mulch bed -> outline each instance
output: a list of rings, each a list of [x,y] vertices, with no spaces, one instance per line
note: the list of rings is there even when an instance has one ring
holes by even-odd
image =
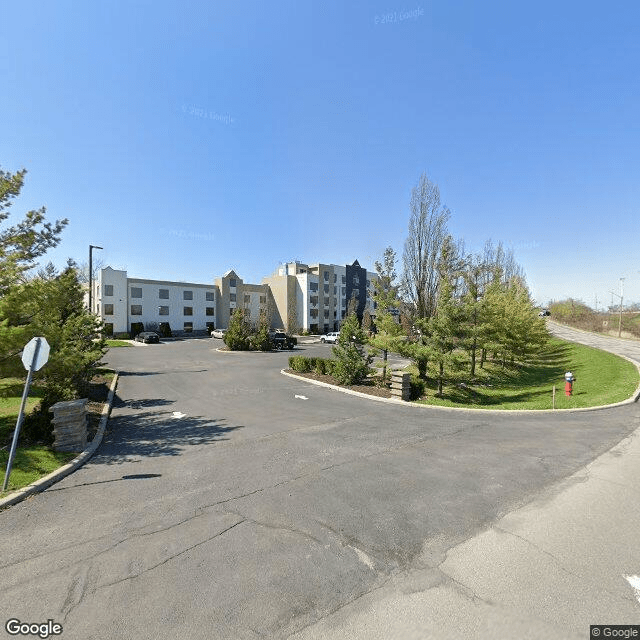
[[[86,405],[87,413],[87,441],[91,442],[97,433],[104,405],[107,402],[111,379],[103,375],[97,375],[91,382],[86,396],[89,400]]]
[[[339,385],[332,376],[324,374],[319,374],[312,372],[303,373],[289,369],[285,371],[300,377],[316,380],[351,390],[375,396],[387,398],[392,398],[390,388],[378,386],[375,381],[371,380],[361,385]]]

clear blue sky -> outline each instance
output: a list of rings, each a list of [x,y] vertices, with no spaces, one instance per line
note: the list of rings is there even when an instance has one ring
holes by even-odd
[[[14,209],[19,212],[46,204],[50,218],[70,218],[61,245],[47,256],[61,266],[67,256],[86,262],[89,243],[105,247],[95,256],[138,277],[206,282],[233,267],[246,281],[258,282],[284,260],[346,264],[357,258],[370,269],[388,244],[401,256],[408,222],[410,192],[423,171],[439,185],[444,203],[452,209],[451,232],[476,250],[489,238],[513,248],[538,303],[570,296],[608,304],[625,276],[625,299],[640,301],[640,5],[634,1],[428,2],[418,0],[243,2],[22,1],[3,4],[0,61],[3,95],[0,101],[0,164],[4,170],[28,169],[27,183]]]

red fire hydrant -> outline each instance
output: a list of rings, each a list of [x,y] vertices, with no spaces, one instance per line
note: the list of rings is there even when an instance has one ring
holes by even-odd
[[[565,395],[568,396],[572,396],[572,389],[573,383],[575,380],[573,373],[569,371],[565,375]]]

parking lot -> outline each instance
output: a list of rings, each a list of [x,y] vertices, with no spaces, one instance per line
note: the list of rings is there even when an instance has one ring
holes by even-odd
[[[46,492],[1,514],[2,609],[19,619],[54,619],[65,626],[65,638],[155,638],[159,637],[226,638],[288,637],[359,597],[417,569],[437,568],[450,548],[481,531],[500,516],[532,499],[616,444],[639,425],[637,405],[583,413],[531,415],[418,409],[370,401],[280,375],[291,353],[219,353],[220,340],[205,338],[110,350],[106,361],[121,373],[116,400],[103,445],[87,465]],[[310,344],[297,348],[295,354],[329,356],[330,345]]]

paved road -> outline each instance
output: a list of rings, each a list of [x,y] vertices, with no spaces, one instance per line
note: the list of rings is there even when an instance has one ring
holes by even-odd
[[[626,357],[640,364],[640,340],[622,339],[576,330],[551,321],[547,321],[547,326],[551,332],[559,337],[591,346],[597,348],[609,351]]]
[[[64,625],[64,638],[285,638],[297,633],[309,638],[368,627],[358,616],[374,621],[376,606],[388,604],[390,594],[432,596],[445,589],[444,600],[433,611],[432,626],[416,626],[418,637],[441,637],[437,619],[449,610],[475,609],[475,597],[445,565],[452,555],[508,514],[530,503],[619,443],[640,425],[637,405],[577,414],[496,414],[411,408],[365,400],[281,376],[288,354],[239,354],[215,352],[213,339],[112,349],[107,360],[123,372],[105,442],[89,464],[47,491],[0,514],[1,610],[5,616],[36,623],[50,618]],[[330,355],[328,345],[309,345],[298,350],[308,355]],[[611,613],[626,615],[635,602],[621,596]],[[588,622],[572,620],[567,628],[578,634]],[[496,620],[509,621],[514,614],[498,612]],[[526,598],[526,584],[511,589]],[[445,597],[457,593],[459,602]]]

